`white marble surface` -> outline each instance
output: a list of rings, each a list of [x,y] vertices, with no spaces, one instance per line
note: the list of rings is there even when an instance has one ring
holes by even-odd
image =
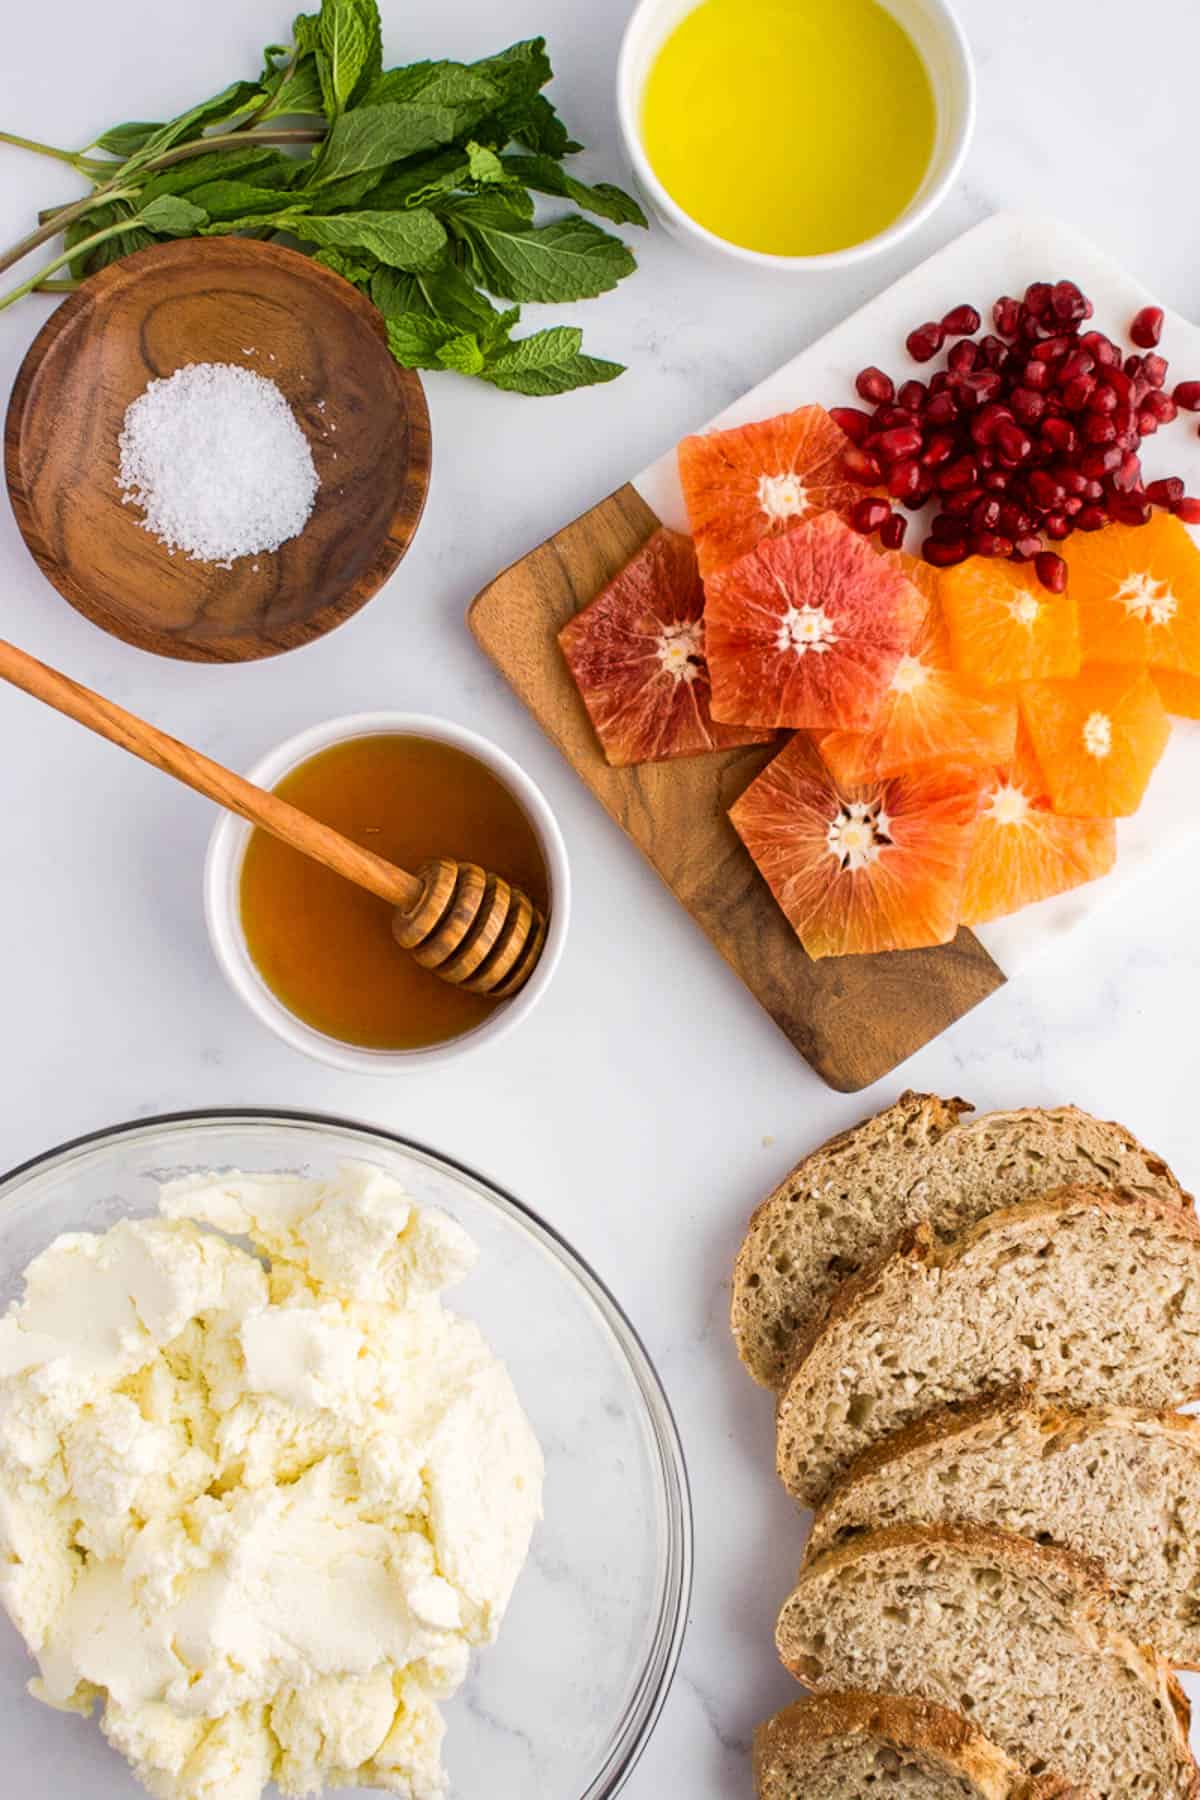
[[[1195,233],[1194,98],[1200,15],[1191,0],[960,1],[980,72],[980,133],[956,193],[913,243],[855,272],[787,285],[699,261],[660,233],[643,243],[641,272],[617,294],[577,309],[593,351],[629,361],[622,381],[579,397],[537,402],[485,392],[449,376],[429,380],[436,464],[429,510],[413,551],[384,594],[331,639],[271,663],[222,670],[159,662],[101,636],[66,607],[29,561],[6,508],[0,514],[0,631],[237,766],[282,737],[331,713],[392,705],[446,713],[496,737],[542,784],[563,825],[576,876],[576,914],[562,969],[540,1010],[514,1038],[446,1072],[380,1083],[339,1076],[289,1053],[246,1015],[215,973],[200,917],[200,863],[211,820],[207,806],[17,695],[0,693],[0,940],[3,944],[0,1163],[7,1166],[73,1134],[138,1114],[223,1103],[312,1107],[384,1123],[476,1164],[546,1214],[607,1277],[641,1329],[676,1406],[693,1477],[698,1555],[691,1633],[666,1715],[627,1791],[632,1799],[732,1800],[749,1792],[746,1745],[754,1721],[790,1695],[771,1651],[771,1621],[797,1559],[799,1528],[770,1474],[770,1407],[741,1377],[724,1330],[727,1271],[748,1209],[802,1149],[911,1084],[962,1092],[982,1106],[1069,1099],[1126,1120],[1195,1186],[1200,1177],[1194,1013],[1200,990],[1196,921],[1200,855],[1120,899],[1083,933],[865,1096],[831,1094],[799,1060],[552,751],[472,645],[462,620],[470,595],[491,576],[939,245],[1000,206],[1052,210],[1080,228],[1184,315],[1200,319]],[[107,122],[186,102],[247,67],[288,18],[267,1],[42,0],[4,8],[0,124],[31,135],[80,142]],[[544,30],[562,71],[556,94],[600,175],[617,169],[611,78],[625,0],[385,1],[391,55],[475,54]],[[75,192],[70,174],[0,147],[0,239],[16,239],[35,209]],[[48,302],[34,299],[0,316],[0,386],[5,392]],[[7,1770],[4,1793],[33,1800],[33,1772]]]

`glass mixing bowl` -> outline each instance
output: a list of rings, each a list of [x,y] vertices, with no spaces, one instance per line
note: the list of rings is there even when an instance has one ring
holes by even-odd
[[[454,1800],[606,1800],[620,1790],[653,1728],[672,1680],[685,1628],[692,1569],[692,1526],[685,1464],[668,1400],[635,1331],[603,1284],[550,1227],[502,1190],[449,1160],[388,1133],[332,1118],[253,1111],[176,1115],[123,1125],[58,1148],[0,1179],[0,1310],[19,1293],[23,1267],[60,1232],[104,1229],[122,1215],[153,1212],[159,1180],[209,1168],[330,1174],[345,1159],[366,1159],[397,1176],[417,1203],[441,1207],[460,1221],[480,1246],[477,1270],[446,1297],[452,1308],[476,1320],[508,1365],[546,1456],[545,1513],[497,1643],[475,1654],[469,1681],[447,1708],[446,1761]],[[19,1799],[135,1800],[142,1790],[93,1722],[52,1712],[24,1693],[31,1666],[18,1636],[0,1615],[0,1757],[8,1771],[20,1771]]]

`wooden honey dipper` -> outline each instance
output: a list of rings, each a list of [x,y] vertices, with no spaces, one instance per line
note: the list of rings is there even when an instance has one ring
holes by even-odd
[[[526,984],[539,959],[546,937],[546,917],[524,892],[475,864],[450,858],[431,859],[411,874],[29,655],[0,639],[0,678],[290,845],[299,852],[394,906],[392,927],[396,942],[436,976],[465,990],[495,999],[511,998]]]

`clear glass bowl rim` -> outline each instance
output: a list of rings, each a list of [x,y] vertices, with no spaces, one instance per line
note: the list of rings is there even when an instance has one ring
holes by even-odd
[[[627,1361],[641,1397],[658,1455],[667,1523],[666,1564],[662,1571],[662,1600],[652,1641],[636,1686],[606,1760],[579,1795],[579,1800],[613,1800],[631,1775],[656,1726],[672,1685],[686,1633],[693,1578],[693,1518],[688,1474],[680,1435],[665,1388],[640,1336],[609,1288],[562,1234],[494,1180],[456,1158],[386,1128],[336,1115],[285,1109],[218,1107],[153,1115],[102,1128],[65,1141],[0,1174],[0,1208],[6,1205],[29,1177],[69,1168],[71,1163],[108,1146],[151,1142],[164,1131],[192,1128],[284,1127],[317,1133],[331,1130],[400,1150],[469,1184],[479,1196],[525,1228],[575,1279],[606,1321]]]

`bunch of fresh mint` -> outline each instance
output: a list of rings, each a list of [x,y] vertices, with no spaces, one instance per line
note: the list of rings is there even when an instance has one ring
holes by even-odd
[[[569,173],[563,160],[579,149],[542,90],[553,74],[542,39],[527,40],[479,62],[427,61],[384,71],[377,0],[322,0],[320,12],[296,17],[290,46],[268,46],[258,81],[240,81],[167,123],[126,123],[105,131],[85,153],[71,153],[0,132],[0,139],[67,161],[94,184],[86,199],[44,215],[38,230],[0,257],[2,271],[61,233],[64,252],[0,301],[1,308],[33,289],[64,291],[111,261],[165,238],[241,234],[292,241],[366,292],[385,317],[392,353],[405,367],[455,370],[520,393],[544,396],[614,378],[622,366],[586,355],[577,328],[555,327],[514,339],[520,305],[499,308],[492,302],[572,302],[608,291],[637,266],[623,241],[574,211],[544,223],[536,222],[534,194],[551,196],[615,223],[646,225],[636,201],[612,184],[587,185]]]

